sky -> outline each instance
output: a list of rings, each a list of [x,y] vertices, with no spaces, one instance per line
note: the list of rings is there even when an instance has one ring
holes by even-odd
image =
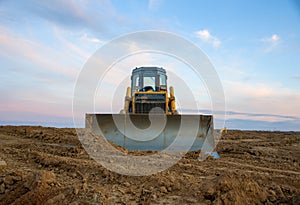
[[[0,4],[0,124],[28,124],[56,126],[58,127],[73,126],[72,104],[74,87],[81,70],[90,57],[102,46],[119,36],[139,31],[150,30],[164,31],[176,34],[195,44],[207,55],[218,74],[223,86],[226,102],[226,119],[225,126],[232,129],[287,130],[300,130],[300,5],[297,1],[235,0],[222,1],[192,0],[187,1],[171,0],[99,0],[72,0],[58,1],[30,0],[26,1],[16,0],[2,0]],[[123,66],[129,66],[125,72],[130,74],[130,70],[136,66],[155,64],[163,66],[172,73],[186,73],[184,66],[169,57],[152,54],[144,54],[138,58],[133,57],[120,62]],[[186,81],[190,83],[199,102],[200,110],[211,110],[208,96],[202,96],[203,84],[188,79],[192,76],[186,76]],[[103,99],[100,95],[97,107],[102,113],[112,108],[108,106],[110,98]],[[121,75],[111,73],[118,91],[124,89],[117,81],[128,83]],[[118,96],[113,111],[118,110],[122,103],[124,96]],[[184,96],[179,89],[177,99],[182,101]],[[109,88],[110,84],[108,75],[105,87]]]

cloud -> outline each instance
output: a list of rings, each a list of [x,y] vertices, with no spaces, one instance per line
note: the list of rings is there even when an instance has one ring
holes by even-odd
[[[229,129],[235,129],[258,130],[270,130],[293,131],[300,131],[300,116],[298,117],[287,115],[281,115],[262,113],[250,113],[246,112],[226,111],[226,117],[225,126]],[[223,111],[215,110],[214,112],[215,128],[220,129],[224,127],[223,122],[221,116],[223,113]],[[208,109],[202,109],[198,110],[186,109],[182,109],[181,112],[188,114],[196,114],[196,113],[200,114],[211,115],[212,111]]]
[[[239,119],[238,119],[230,119],[226,121],[226,127],[230,129],[252,130],[259,130],[276,131],[280,130],[281,131],[300,131],[300,120],[286,120],[271,122],[260,120]]]
[[[299,81],[300,80],[300,76],[293,76],[292,79]]]
[[[61,57],[60,53],[48,47],[33,41],[19,37],[10,31],[11,32],[2,32],[0,35],[0,47],[2,51],[0,55],[8,57],[14,57],[15,59],[27,61],[41,69],[46,69],[53,72],[58,73],[71,78],[75,78],[77,74],[73,69],[71,69],[65,65],[63,65],[53,59],[60,59]],[[8,31],[8,28],[2,29]]]
[[[77,44],[72,43],[72,38],[67,34],[63,35],[63,31],[58,29],[54,32],[51,27],[47,32],[52,37],[43,39],[48,42],[42,42],[37,39],[29,37],[22,33],[22,35],[4,26],[0,26],[0,58],[2,69],[2,75],[0,75],[0,95],[6,97],[0,99],[0,120],[21,120],[25,121],[33,118],[25,117],[30,114],[49,115],[63,117],[72,117],[72,95],[75,79],[81,67],[89,55],[87,51],[81,48],[80,44],[88,44],[79,41],[79,36],[75,36]],[[11,118],[3,112],[8,113],[24,113],[23,117],[15,118]]]
[[[72,41],[73,36],[68,34],[64,34],[64,30],[63,30],[58,27],[54,26],[51,30],[52,33],[55,38],[55,40],[60,46],[63,51],[61,51],[70,54],[75,55],[78,60],[79,58],[81,63],[82,61],[82,63],[87,60],[90,56],[92,52],[88,52],[87,45],[87,38],[85,42],[83,42],[82,35],[78,34],[75,37],[75,39],[73,39],[74,43]],[[70,56],[65,56],[65,60],[67,61],[68,60]],[[80,44],[80,41],[84,43]]]
[[[162,2],[162,0],[148,0],[148,9],[152,11],[155,10],[156,10],[161,6]]]
[[[262,43],[263,41],[266,46],[264,49],[265,52],[269,52],[275,49],[278,45],[281,40],[280,36],[277,34],[272,34],[271,36],[261,39]]]
[[[227,119],[235,119],[254,120],[258,120],[268,122],[276,122],[290,120],[300,120],[300,117],[298,117],[287,115],[265,114],[267,113],[249,113],[243,112],[227,111],[226,113]]]
[[[276,34],[274,34],[271,36],[263,39],[264,42],[267,42],[271,44],[272,45],[277,45],[280,40],[280,37]]]
[[[210,33],[207,29],[203,29],[205,30],[200,30],[196,32],[195,31],[196,36],[202,40],[202,41],[211,43],[213,47],[219,47],[221,45],[221,41],[219,39],[212,35]]]
[[[102,42],[102,41],[97,38],[88,37],[87,33],[84,33],[80,38],[80,40],[85,41],[91,43],[99,44],[104,42]]]
[[[55,25],[63,28],[67,28],[72,30],[76,30],[80,29],[89,30],[103,36],[109,36],[115,32],[114,27],[121,27],[124,23],[124,17],[119,14],[115,9],[111,1],[107,0],[97,1],[62,1],[58,0],[48,1],[31,0],[30,3],[26,2],[20,1],[15,2],[9,1],[4,2],[5,9],[4,14],[9,17],[11,17],[14,21],[26,23],[26,22],[38,19],[42,19]],[[21,19],[16,19],[16,16],[20,16],[21,15],[24,17]]]
[[[273,34],[270,39],[271,42],[273,43],[277,43],[280,39],[280,38],[277,34]]]
[[[298,92],[282,86],[281,84],[273,83],[266,83],[244,82],[236,82],[224,81],[225,93],[227,109],[237,111],[243,111],[247,110],[256,113],[268,113],[273,115],[277,115],[292,116],[300,118],[299,102],[300,100],[300,93]]]

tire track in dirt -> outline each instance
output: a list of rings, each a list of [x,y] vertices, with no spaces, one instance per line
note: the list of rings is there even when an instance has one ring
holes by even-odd
[[[300,177],[300,172],[298,172],[290,170],[283,170],[271,168],[263,167],[258,166],[249,164],[235,162],[227,161],[220,161],[217,163],[224,163],[222,164],[232,165],[240,167],[245,167],[253,169],[257,171],[258,170],[262,171],[275,172],[281,173],[292,174]]]

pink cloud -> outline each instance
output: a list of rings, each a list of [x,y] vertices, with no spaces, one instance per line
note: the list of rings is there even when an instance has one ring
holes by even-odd
[[[44,69],[70,77],[75,79],[77,72],[72,68],[67,67],[64,63],[57,60],[63,58],[63,54],[50,48],[36,42],[31,41],[18,36],[14,33],[10,31],[6,28],[1,27],[0,30],[2,31],[0,34],[0,47],[2,51],[2,55],[12,58],[20,60],[24,60],[35,65],[37,69]]]
[[[298,117],[300,117],[299,103],[300,101],[300,93],[294,90],[286,88],[279,84],[274,83],[272,84],[263,83],[239,82],[228,82],[228,81],[224,83],[225,87],[225,92],[227,107],[228,110],[241,111],[250,111],[253,113],[263,113],[283,115],[288,115]]]

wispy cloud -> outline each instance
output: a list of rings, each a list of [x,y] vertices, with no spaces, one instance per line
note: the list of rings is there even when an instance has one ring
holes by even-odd
[[[226,116],[227,120],[230,119],[238,119],[255,120],[259,120],[269,122],[283,121],[290,120],[296,120],[300,121],[300,116],[298,117],[293,116],[289,115],[282,115],[263,113],[252,113],[244,112],[230,111],[226,111]],[[201,113],[208,114],[212,114],[212,111],[208,109],[200,109],[199,112]],[[197,113],[197,110],[187,109],[183,109],[181,110],[185,113]],[[214,111],[215,116],[219,116],[224,113],[222,112],[224,111],[215,110]]]
[[[91,37],[88,37],[87,33],[84,33],[80,38],[80,40],[92,43],[98,44],[103,43],[100,39]]]
[[[0,47],[3,52],[0,52],[3,56],[13,56],[18,59],[27,61],[33,64],[41,69],[47,69],[57,73],[63,74],[63,75],[74,78],[76,76],[76,72],[66,66],[64,66],[53,59],[59,59],[60,54],[56,51],[48,47],[33,41],[28,40],[23,38],[16,35],[12,32],[7,33],[0,33]],[[2,30],[8,30],[7,28]]]
[[[289,120],[275,121],[271,122],[262,120],[239,119],[230,119],[226,121],[226,127],[230,129],[253,130],[258,130],[275,131],[279,131],[277,130],[284,131],[300,131],[300,120]]]
[[[4,14],[10,17],[19,22],[24,20],[24,23],[33,17],[33,18],[37,19],[41,19],[61,27],[73,30],[83,30],[81,29],[89,30],[95,33],[101,34],[103,36],[110,36],[114,31],[113,27],[118,25],[119,29],[124,22],[124,17],[116,11],[111,1],[107,0],[97,1],[59,1],[61,0],[46,1],[32,0],[30,3],[21,1],[19,2],[4,2],[7,7]],[[20,20],[15,18],[14,16],[19,16],[21,11],[24,17],[24,18]],[[91,8],[93,8],[95,12],[91,12]]]
[[[266,44],[266,47],[264,49],[265,52],[269,52],[275,49],[278,45],[281,40],[281,37],[277,34],[272,34],[271,36],[263,38],[260,40]]]
[[[221,41],[216,37],[211,34],[207,29],[203,29],[205,30],[200,30],[195,32],[196,36],[202,40],[202,41],[206,42],[211,43],[213,47],[219,47],[221,45]]]
[[[90,57],[91,53],[86,50],[86,45],[85,45],[87,41],[90,43],[91,39],[87,38],[83,39],[84,34],[80,36],[76,36],[75,39],[76,43],[74,43],[70,40],[72,36],[64,34],[64,31],[58,27],[54,25],[51,31],[56,39],[55,40],[59,42],[62,48],[65,52],[74,54],[84,62],[85,61]],[[84,39],[85,41],[81,46],[79,40],[83,41]]]
[[[240,119],[255,120],[259,120],[269,122],[275,122],[287,120],[300,120],[300,117],[298,117],[287,115],[265,114],[267,113],[247,113],[243,112],[227,111],[226,113],[227,119]]]
[[[275,83],[269,83],[247,82],[233,82],[225,81],[224,85],[225,87],[225,94],[227,101],[227,109],[238,111],[245,110],[250,110],[256,113],[269,113],[273,115],[287,115],[296,117],[300,117],[300,111],[298,108],[299,106],[300,96],[299,92],[290,89],[282,86],[281,84]]]
[[[299,80],[300,82],[300,76],[293,76],[292,78],[295,80]]]
[[[62,117],[67,116],[72,116],[72,111],[71,109],[73,85],[78,72],[84,61],[83,57],[87,56],[87,52],[74,45],[66,40],[63,35],[59,35],[60,39],[55,38],[55,33],[49,28],[51,38],[47,38],[48,42],[40,41],[29,36],[25,35],[20,35],[19,33],[4,26],[0,26],[0,58],[2,69],[2,75],[0,75],[0,95],[6,97],[0,99],[0,120],[26,120],[35,118],[16,118],[10,117],[6,114],[10,112],[15,116],[13,113],[28,113],[24,117],[33,113],[41,115],[53,115]],[[49,42],[56,42],[56,45],[49,45]],[[67,46],[65,42],[68,42]]]
[[[157,10],[161,5],[163,0],[148,0],[148,9],[154,11],[152,10]]]

